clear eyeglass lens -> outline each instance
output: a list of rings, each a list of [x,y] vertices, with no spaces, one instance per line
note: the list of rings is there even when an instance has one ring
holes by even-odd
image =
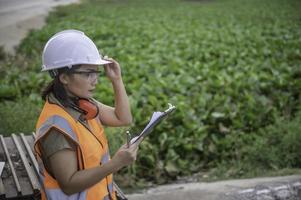
[[[99,74],[98,72],[90,72],[88,78],[89,81],[93,81],[97,79]]]
[[[102,72],[100,71],[75,71],[72,73],[79,74],[83,77],[90,81],[94,81],[98,78],[100,73]]]

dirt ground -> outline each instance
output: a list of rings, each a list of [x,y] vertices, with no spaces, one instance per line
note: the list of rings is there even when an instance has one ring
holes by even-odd
[[[159,186],[142,191],[139,193],[127,195],[129,200],[181,200],[185,199],[194,200],[301,200],[301,175],[293,175],[295,176],[270,177],[247,179],[242,179],[222,181],[212,182],[208,183],[202,182],[194,183],[174,184]]]
[[[26,36],[29,30],[41,28],[45,24],[45,19],[49,12],[56,6],[60,5],[64,5],[72,3],[79,3],[80,0],[25,0],[0,0],[0,46],[3,46],[5,51],[10,53],[14,53],[15,46],[19,44],[22,39]]]

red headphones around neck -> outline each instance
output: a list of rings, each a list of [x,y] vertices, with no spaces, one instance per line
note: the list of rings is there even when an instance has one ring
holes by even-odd
[[[99,109],[97,105],[94,101],[90,100],[91,99],[80,98],[78,101],[78,108],[83,112],[85,120],[89,120],[93,119],[98,116],[99,113]]]

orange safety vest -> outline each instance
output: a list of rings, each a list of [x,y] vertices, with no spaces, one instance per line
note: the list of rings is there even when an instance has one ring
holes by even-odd
[[[48,173],[43,164],[41,156],[41,151],[39,143],[40,139],[43,138],[52,127],[56,128],[67,137],[73,141],[77,146],[78,165],[80,170],[92,168],[108,162],[110,158],[107,140],[100,122],[98,118],[91,120],[87,120],[90,130],[89,130],[83,125],[77,121],[61,107],[56,104],[51,104],[47,100],[38,120],[36,128],[37,137],[35,142],[34,147],[39,165],[40,177],[43,187],[41,191],[42,195],[42,200],[117,200],[113,186],[112,173],[93,186],[81,192],[69,196],[64,193],[60,188],[57,181]]]

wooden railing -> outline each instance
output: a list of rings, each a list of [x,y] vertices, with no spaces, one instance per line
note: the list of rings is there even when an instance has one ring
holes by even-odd
[[[40,199],[40,189],[41,185],[38,178],[38,166],[37,162],[33,153],[33,145],[35,137],[34,133],[31,135],[25,135],[21,133],[17,135],[12,133],[11,137],[4,137],[0,134],[0,171],[1,175],[0,182],[0,199],[11,199],[15,200],[22,199],[32,199],[36,200]]]

